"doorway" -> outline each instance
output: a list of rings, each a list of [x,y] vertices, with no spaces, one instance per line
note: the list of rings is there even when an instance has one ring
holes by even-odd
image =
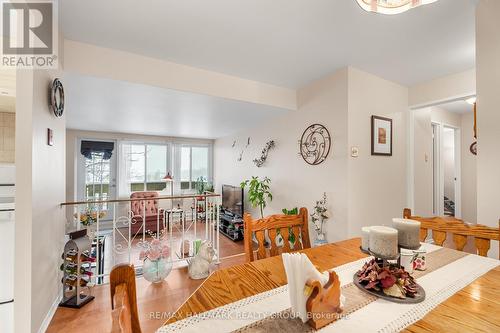
[[[78,169],[77,171],[78,185],[77,193],[78,201],[98,201],[116,199],[116,155],[114,152],[115,141],[90,140],[80,140],[76,141],[80,152],[78,155]],[[103,221],[109,221],[113,220],[113,211],[105,202],[101,206],[97,207],[93,204],[88,204],[87,209],[93,211],[99,210],[104,213]]]
[[[460,155],[460,129],[452,126],[432,122],[432,143],[433,147],[432,160],[432,180],[433,215],[438,216],[461,217],[460,167],[461,160]]]
[[[425,216],[452,216],[472,223],[476,223],[476,167],[475,156],[471,151],[470,146],[475,141],[474,134],[474,106],[466,98],[439,104],[410,110],[410,161],[409,176],[411,181],[410,192],[410,206],[416,215]]]

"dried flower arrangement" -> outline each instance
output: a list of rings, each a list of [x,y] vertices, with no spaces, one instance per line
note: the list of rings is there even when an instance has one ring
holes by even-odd
[[[87,208],[86,210],[80,213],[80,221],[82,225],[87,226],[92,225],[97,222],[97,218],[101,219],[105,217],[106,213],[105,211],[101,211],[97,212],[95,209]],[[78,218],[78,214],[76,212],[73,217]]]
[[[366,289],[384,293],[386,295],[403,299],[407,297],[414,298],[417,294],[418,287],[412,276],[402,268],[401,268],[396,265],[382,266],[382,264],[373,259],[370,261],[365,263],[361,270],[357,273],[358,281]]]
[[[327,197],[325,192],[323,196],[322,200],[317,201],[313,209],[313,213],[310,215],[314,228],[317,233],[317,239],[321,240],[325,240],[325,233],[323,229],[324,223],[330,218],[330,214],[327,208]]]
[[[142,249],[139,256],[139,260],[143,260],[148,259],[154,261],[161,259],[170,259],[170,247],[168,246],[166,238],[164,232],[160,232],[158,235],[148,230],[147,232],[153,239],[150,241],[143,241],[138,244]]]

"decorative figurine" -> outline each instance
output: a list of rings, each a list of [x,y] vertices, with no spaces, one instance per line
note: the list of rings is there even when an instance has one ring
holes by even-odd
[[[200,246],[198,254],[192,259],[188,260],[188,271],[190,278],[195,279],[203,279],[209,276],[210,266],[214,259],[215,251],[211,242],[204,240]]]

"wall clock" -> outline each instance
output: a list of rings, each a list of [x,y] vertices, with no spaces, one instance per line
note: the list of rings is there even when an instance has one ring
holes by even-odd
[[[311,125],[304,131],[300,140],[300,154],[307,163],[311,165],[317,165],[323,162],[327,157],[329,153],[331,146],[331,137],[329,131],[322,124],[318,124]]]
[[[52,111],[56,117],[60,117],[63,115],[64,109],[64,90],[63,86],[61,82],[57,77],[52,83],[50,91],[50,107]]]

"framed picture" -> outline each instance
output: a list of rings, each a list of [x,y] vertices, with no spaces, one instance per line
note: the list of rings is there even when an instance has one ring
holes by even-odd
[[[371,116],[371,154],[373,155],[392,156],[392,119],[382,117],[378,116]]]

